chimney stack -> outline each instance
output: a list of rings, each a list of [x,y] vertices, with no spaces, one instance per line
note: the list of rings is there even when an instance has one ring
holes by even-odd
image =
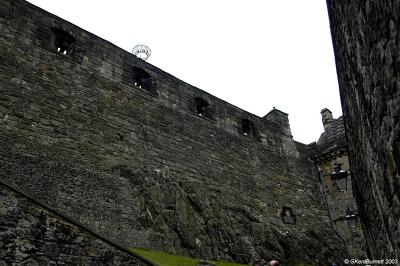
[[[332,113],[329,109],[325,108],[321,110],[322,121],[325,131],[331,126],[334,119],[333,118]]]

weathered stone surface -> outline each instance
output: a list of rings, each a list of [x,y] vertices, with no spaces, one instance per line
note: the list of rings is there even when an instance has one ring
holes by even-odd
[[[400,257],[400,204],[399,200],[400,192],[399,170],[400,166],[400,119],[399,58],[400,1],[376,1],[372,0],[364,1],[359,0],[351,1],[327,1],[330,15],[332,36],[335,50],[336,62],[349,150],[350,167],[355,173],[353,181],[353,189],[355,194],[368,247],[369,256],[378,259]]]
[[[152,265],[135,257],[124,250],[103,240],[69,221],[19,193],[0,183],[0,265],[135,265],[139,266]]]
[[[0,84],[0,178],[28,191],[60,212],[72,217],[92,230],[121,243],[126,247],[140,247],[163,250],[205,258],[232,260],[247,263],[254,259],[265,260],[277,259],[283,263],[308,262],[319,266],[333,257],[338,261],[345,255],[340,241],[331,229],[318,187],[317,176],[310,162],[305,145],[295,142],[292,138],[287,114],[275,109],[262,118],[255,116],[187,84],[101,39],[73,25],[22,1],[0,0],[2,11],[0,21]],[[53,27],[63,31],[75,41],[66,55],[57,53]],[[283,207],[291,207],[296,217],[296,224],[283,224],[280,212]],[[199,116],[195,98],[201,98],[209,104],[203,116]]]

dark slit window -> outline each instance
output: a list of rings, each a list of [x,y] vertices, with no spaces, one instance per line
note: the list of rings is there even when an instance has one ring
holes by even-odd
[[[241,127],[238,129],[240,134],[251,138],[258,141],[261,141],[260,135],[259,134],[258,129],[252,121],[248,119],[242,119],[241,122]]]
[[[197,115],[207,117],[209,118],[210,116],[208,108],[209,107],[209,103],[203,99],[201,98],[196,97],[195,100],[195,110]]]
[[[147,71],[142,68],[138,66],[133,66],[129,64],[125,64],[124,63],[122,80],[131,86],[135,86],[135,87],[143,89],[150,93],[152,96],[156,97],[157,93],[156,84],[154,79]]]
[[[145,71],[142,69],[137,67],[133,67],[132,69],[132,73],[133,83],[134,85],[140,88],[149,89],[151,88],[151,78],[149,74]]]
[[[65,31],[57,28],[51,28],[53,35],[53,40],[52,40],[54,48],[58,53],[65,55],[69,55],[73,53],[75,42],[75,38],[71,35]]]
[[[242,119],[242,134],[248,136],[253,136],[253,127],[254,127],[252,122],[250,120],[246,119]]]

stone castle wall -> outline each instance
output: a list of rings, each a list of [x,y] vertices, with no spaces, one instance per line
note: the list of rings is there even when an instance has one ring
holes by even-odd
[[[349,150],[350,167],[355,174],[353,178],[353,188],[356,198],[370,257],[378,259],[396,259],[400,257],[400,244],[399,229],[400,223],[399,180],[400,158],[400,119],[399,58],[400,1],[360,1],[327,1],[330,15],[332,36],[335,52],[338,77],[345,121],[347,139]]]
[[[279,259],[285,262],[307,261],[316,263],[344,255],[343,247],[329,226],[327,215],[319,194],[316,173],[308,159],[305,146],[292,140],[287,114],[275,109],[263,118],[255,116],[185,83],[105,41],[65,21],[23,1],[0,0],[0,78],[1,82],[0,107],[0,178],[28,191],[37,198],[94,230],[126,247],[146,247],[203,257],[248,262],[254,258]],[[61,30],[75,39],[73,50],[66,55],[57,52],[55,39]],[[284,224],[279,211],[281,207],[291,207],[296,217],[296,225]],[[201,117],[196,109],[196,98],[206,101],[209,105]],[[250,129],[247,135],[242,134],[244,130],[244,120]]]
[[[137,266],[154,265],[139,258],[135,257],[127,251],[83,229],[82,226],[72,223],[64,217],[60,216],[39,203],[30,199],[23,194],[0,182],[0,265],[126,265]]]

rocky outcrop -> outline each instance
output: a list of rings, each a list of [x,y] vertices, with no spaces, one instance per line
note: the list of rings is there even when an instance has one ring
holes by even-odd
[[[253,200],[243,201],[240,206],[236,204],[237,200],[217,189],[211,193],[208,188],[192,182],[176,182],[162,171],[145,169],[135,172],[123,167],[119,169],[121,176],[125,177],[135,189],[139,190],[142,221],[144,225],[149,225],[163,236],[163,248],[171,251],[188,250],[190,255],[199,254],[203,257],[228,260],[233,260],[246,263],[257,258],[276,258],[282,261],[323,261],[334,255],[329,249],[321,248],[328,245],[333,249],[335,244],[330,241],[331,233],[328,228],[324,231],[317,232],[311,229],[300,235],[296,232],[282,231],[280,227],[269,224],[253,209],[258,203]],[[173,242],[175,247],[170,247]]]

